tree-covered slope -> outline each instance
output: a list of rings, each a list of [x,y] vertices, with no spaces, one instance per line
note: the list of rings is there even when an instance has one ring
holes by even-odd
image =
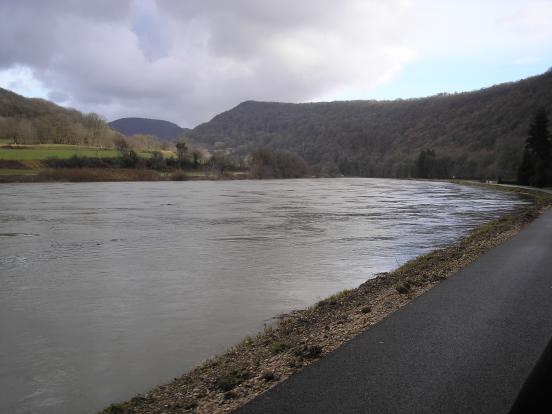
[[[497,85],[476,91],[456,94],[442,94],[426,98],[388,101],[357,101],[297,104],[247,101],[195,128],[191,134],[192,139],[214,148],[231,148],[236,154],[243,155],[260,147],[297,152],[317,169],[330,174],[377,176],[409,176],[421,151],[431,149],[450,176],[479,177],[500,175],[509,178],[514,177],[521,155],[529,124],[535,112],[541,107],[552,110],[552,72],[541,75],[516,82]]]
[[[36,98],[27,98],[5,89],[0,88],[0,116],[5,117],[12,117],[33,118],[45,115],[53,115],[55,114],[70,117],[79,118],[82,114],[78,111],[62,107],[44,99]]]
[[[82,144],[100,146],[110,145],[116,135],[99,116],[93,113],[85,114],[73,109],[62,107],[44,99],[24,97],[5,89],[0,88],[0,138],[10,140],[14,143],[23,144],[48,143],[63,144]]]

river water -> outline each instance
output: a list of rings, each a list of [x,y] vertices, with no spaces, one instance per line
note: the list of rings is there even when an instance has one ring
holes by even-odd
[[[523,203],[513,194],[442,183],[358,178],[342,179],[198,182],[46,184],[0,184],[0,413],[93,413],[110,403],[123,400],[169,380],[261,328],[278,314],[307,306],[340,290],[357,286],[378,272],[388,271],[414,257],[456,240],[477,225]]]

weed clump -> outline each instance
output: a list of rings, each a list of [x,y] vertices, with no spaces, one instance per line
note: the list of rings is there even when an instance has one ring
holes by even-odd
[[[350,292],[350,290],[343,290],[329,297],[318,302],[316,306],[321,308],[328,307],[334,307],[339,306],[343,304],[343,300]]]
[[[229,370],[219,375],[215,382],[215,387],[221,391],[226,392],[230,391],[240,384],[245,381],[251,377],[250,373],[246,371],[237,369],[232,369],[234,370]]]
[[[271,348],[271,353],[274,355],[285,352],[290,349],[290,347],[287,343],[280,341],[276,341],[272,343]]]
[[[225,391],[224,398],[226,400],[230,400],[236,398],[237,396],[234,392],[230,391],[226,392]]]
[[[277,379],[275,374],[271,371],[265,371],[261,376],[261,378],[267,382],[269,382]]]
[[[366,306],[362,307],[360,311],[362,314],[366,314],[371,312],[371,307],[369,306]]]
[[[303,347],[296,349],[294,353],[295,353],[296,356],[308,359],[313,359],[318,357],[321,355],[322,349],[320,346],[316,345],[304,345]]]
[[[402,283],[396,286],[396,291],[400,294],[407,294],[410,290],[410,286],[409,284],[405,282],[406,283]]]

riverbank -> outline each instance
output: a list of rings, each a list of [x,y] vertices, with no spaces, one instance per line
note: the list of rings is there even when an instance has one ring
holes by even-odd
[[[60,168],[58,169],[28,170],[21,170],[17,169],[5,170],[0,169],[0,183],[25,183],[48,182],[95,182],[148,181],[182,181],[205,180],[224,180],[247,179],[251,176],[246,172],[226,172],[223,174],[213,173],[209,171],[191,170],[177,170],[165,173],[152,170],[144,169],[104,168]],[[8,172],[3,174],[4,170]]]
[[[276,328],[267,328],[254,338],[247,338],[223,355],[214,358],[169,384],[157,388],[128,402],[110,406],[103,413],[122,413],[229,412],[333,350],[370,326],[378,322],[492,248],[515,235],[523,225],[529,222],[552,203],[549,195],[518,189],[503,189],[525,195],[532,203],[495,221],[480,226],[459,242],[411,261],[393,272],[381,274],[355,289],[343,292],[322,301],[312,307],[283,316]]]

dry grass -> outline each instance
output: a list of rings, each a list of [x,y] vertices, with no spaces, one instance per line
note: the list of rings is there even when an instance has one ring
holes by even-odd
[[[515,189],[507,189],[530,197],[533,203],[499,219],[476,228],[472,233],[457,243],[410,261],[393,272],[380,274],[355,289],[342,292],[324,300],[312,307],[282,316],[276,328],[268,327],[254,338],[247,338],[224,354],[207,361],[200,366],[169,383],[158,387],[125,403],[112,405],[104,410],[102,414],[157,413],[224,413],[232,411],[319,358],[325,356],[353,337],[370,327],[459,270],[492,248],[511,238],[527,223],[531,221],[552,204],[552,196]]]

